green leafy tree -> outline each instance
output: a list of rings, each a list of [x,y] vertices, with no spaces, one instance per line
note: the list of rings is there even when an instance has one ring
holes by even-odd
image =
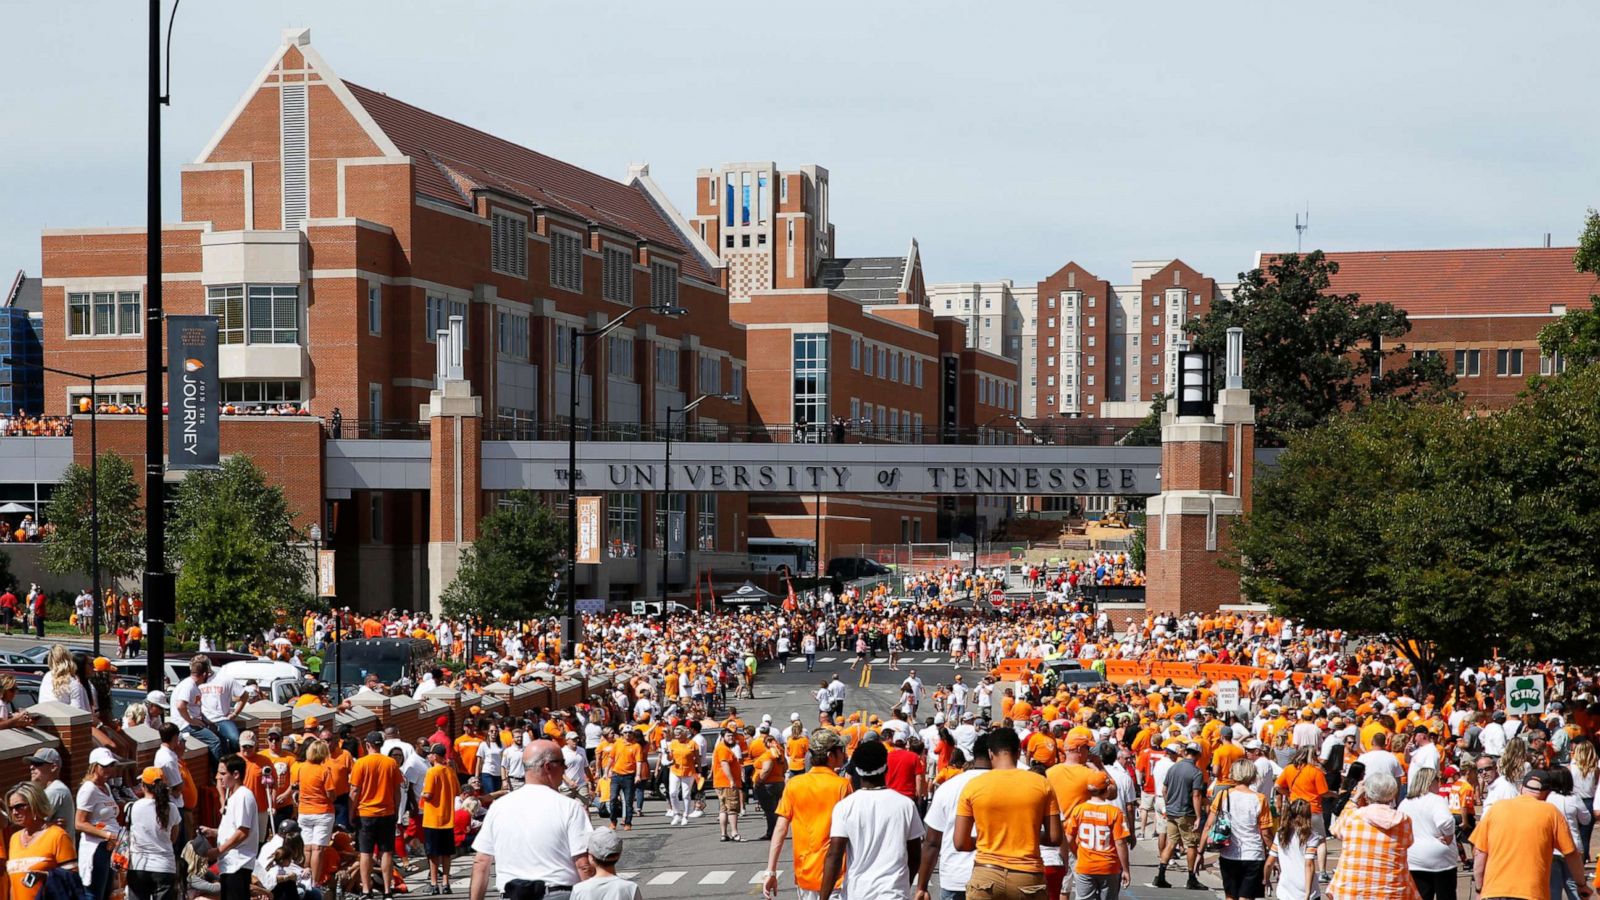
[[[1474,416],[1455,403],[1419,404],[1387,400],[1291,436],[1275,472],[1258,480],[1253,512],[1230,532],[1246,596],[1317,627],[1336,627],[1389,636],[1420,672],[1431,675],[1444,660],[1480,661],[1495,649],[1512,658],[1600,658],[1591,636],[1600,624],[1600,576],[1593,551],[1600,539],[1600,366],[1575,377],[1545,381],[1512,409],[1493,416]]]
[[[1600,358],[1600,294],[1592,294],[1590,298],[1591,309],[1570,309],[1559,319],[1542,328],[1538,336],[1541,352],[1549,358],[1559,354],[1565,359],[1569,371],[1591,364]],[[1577,270],[1600,277],[1600,213],[1591,208],[1574,257],[1574,265]]]
[[[1161,442],[1161,418],[1171,394],[1161,393],[1153,399],[1150,410],[1142,420],[1118,442],[1124,446],[1158,446]]]
[[[304,547],[306,537],[294,524],[295,513],[289,506],[281,487],[270,485],[261,469],[248,456],[230,456],[218,470],[191,471],[179,488],[169,530],[169,545],[178,564],[177,596],[181,629],[226,640],[251,637],[274,618],[279,609],[296,616],[312,602],[309,591],[310,563]]]
[[[107,453],[100,456],[98,466],[99,556],[102,572],[113,579],[129,578],[142,570],[144,561],[144,524],[139,491],[131,465],[120,455]],[[81,573],[92,578],[91,469],[73,463],[67,467],[46,510],[46,519],[55,527],[44,545],[44,564],[56,574]]]
[[[1411,329],[1405,312],[1386,302],[1362,303],[1358,294],[1331,292],[1331,278],[1340,268],[1321,251],[1277,257],[1265,268],[1243,273],[1233,295],[1216,301],[1210,312],[1190,321],[1186,327],[1195,347],[1222,357],[1228,328],[1238,326],[1244,329],[1244,379],[1256,406],[1258,442],[1279,442],[1293,431],[1318,425],[1338,413],[1385,397],[1421,397],[1436,400],[1447,394],[1455,379],[1439,356],[1412,357],[1401,340]]]
[[[490,622],[519,621],[550,611],[550,592],[565,544],[564,523],[531,491],[513,491],[508,496],[508,504],[482,519],[478,540],[463,553],[456,576],[443,595],[443,609],[448,616],[477,617]]]

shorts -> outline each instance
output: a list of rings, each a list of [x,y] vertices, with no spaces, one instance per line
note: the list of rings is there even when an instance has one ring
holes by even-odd
[[[741,788],[734,787],[730,788],[718,788],[717,793],[722,809],[737,813],[741,809],[742,797]]]
[[[1017,897],[1028,898],[1044,898],[1046,894],[1046,881],[1043,873],[1023,872],[985,864],[976,864],[965,890],[967,900],[989,900],[996,897],[1007,898]]]
[[[425,854],[430,857],[445,857],[452,856],[455,851],[455,832],[453,827],[445,828],[422,828]]]
[[[1139,809],[1145,811],[1152,811],[1154,807],[1155,794],[1151,793],[1141,793],[1138,805]]]
[[[1264,876],[1265,860],[1239,860],[1222,858],[1218,861],[1222,884],[1223,896],[1245,900],[1255,900],[1264,896],[1265,891]]]
[[[331,812],[324,814],[301,814],[298,818],[304,844],[308,846],[328,847],[331,843],[331,837],[334,821],[334,816]]]
[[[1170,840],[1176,841],[1177,845],[1191,849],[1198,849],[1200,845],[1200,835],[1195,814],[1190,814],[1176,817],[1168,816],[1166,822],[1166,832]]]
[[[394,851],[397,816],[392,814],[385,816],[359,816],[357,822],[357,849],[360,854],[390,853]]]
[[[1070,894],[1072,900],[1118,900],[1121,884],[1121,874],[1091,874],[1073,873]]]

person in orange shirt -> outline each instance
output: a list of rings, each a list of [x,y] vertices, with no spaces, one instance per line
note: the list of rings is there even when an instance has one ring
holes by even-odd
[[[642,734],[636,730],[629,730],[613,742],[610,763],[610,798],[608,811],[611,827],[615,829],[620,818],[624,830],[631,830],[634,813],[634,789],[638,779],[646,773],[646,750]]]
[[[312,741],[306,750],[306,762],[298,763],[292,768],[291,783],[298,795],[297,811],[299,824],[307,853],[307,868],[313,872],[321,871],[320,859],[322,852],[330,845],[334,822],[333,789],[335,777],[332,767],[328,765],[329,747],[325,741],[318,739]]]
[[[480,727],[480,723],[469,716],[463,723],[463,733],[455,739],[453,743],[455,760],[459,766],[460,775],[470,779],[479,772],[479,752],[485,743]]]
[[[758,727],[758,735],[749,747],[748,758],[752,767],[750,774],[753,782],[752,794],[765,817],[767,826],[764,835],[758,840],[770,840],[776,821],[776,805],[782,792],[787,770],[785,746],[781,736],[772,732],[770,726],[765,723]]]
[[[393,883],[395,832],[402,778],[398,762],[380,751],[385,738],[381,731],[371,731],[363,739],[364,753],[352,767],[350,779],[357,823],[357,844],[363,893],[373,894],[372,873],[374,853],[380,857],[381,886]]]
[[[1126,889],[1131,881],[1128,853],[1129,828],[1118,804],[1105,799],[1112,783],[1105,772],[1093,771],[1085,786],[1089,797],[1068,814],[1062,826],[1064,844],[1075,853],[1076,861],[1072,897],[1100,897],[1115,896],[1114,884]]]
[[[809,750],[809,741],[805,733],[803,724],[796,718],[791,724],[790,733],[785,745],[788,767],[788,777],[792,778],[804,772],[806,768],[806,761]]]
[[[719,813],[720,840],[724,842],[742,842],[746,840],[738,833],[738,819],[741,809],[743,778],[743,768],[735,731],[724,731],[714,750],[712,762],[713,787],[717,790],[720,804]]]
[[[668,776],[668,800],[672,826],[687,825],[692,802],[695,781],[698,774],[700,761],[699,749],[690,736],[689,729],[678,725],[673,732],[673,738],[666,748],[671,761]]]
[[[829,844],[829,833],[833,808],[852,791],[850,781],[837,773],[847,760],[842,739],[832,730],[819,728],[811,732],[807,741],[810,770],[790,779],[777,806],[777,819],[768,853],[764,896],[777,896],[778,886],[777,872],[784,840],[793,834],[793,875],[795,887],[804,894],[814,895],[820,891],[824,864]]]
[[[429,867],[429,881],[432,893],[437,894],[450,885],[450,863],[455,851],[454,802],[459,790],[459,780],[456,774],[446,763],[447,750],[441,743],[430,747],[429,757],[430,767],[425,776],[421,806],[423,813],[422,828],[424,845]]]

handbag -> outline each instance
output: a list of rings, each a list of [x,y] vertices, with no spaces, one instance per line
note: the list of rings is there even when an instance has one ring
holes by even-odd
[[[1230,793],[1227,789],[1217,795],[1212,805],[1212,812],[1216,815],[1211,827],[1205,836],[1205,850],[1212,852],[1220,851],[1231,844],[1233,837],[1233,828],[1230,815],[1225,801]]]

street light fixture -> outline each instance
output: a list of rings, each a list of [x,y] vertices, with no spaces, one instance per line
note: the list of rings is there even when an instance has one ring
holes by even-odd
[[[91,610],[92,638],[93,652],[97,658],[100,654],[101,611],[103,604],[99,550],[97,420],[98,399],[97,384],[101,378],[120,378],[143,374],[145,369],[103,374],[93,373],[87,374],[72,372],[31,362],[18,361],[11,357],[4,357],[0,362],[7,366],[35,368],[43,371],[89,382],[89,407],[91,446],[90,485],[90,531],[93,604]]]
[[[665,424],[664,453],[665,472],[663,502],[669,507],[663,511],[663,526],[661,552],[661,600],[660,619],[664,627],[668,617],[668,563],[671,536],[670,503],[672,488],[671,450],[674,413],[684,415],[685,428],[687,424],[686,414],[708,399],[719,399],[729,402],[738,402],[739,396],[731,394],[703,394],[681,408],[675,409],[669,405],[666,409]]]
[[[688,314],[687,308],[674,304],[652,304],[630,308],[597,329],[581,330],[574,328],[571,332],[569,351],[569,437],[567,477],[568,495],[568,541],[566,614],[567,618],[566,639],[567,652],[572,653],[582,637],[577,610],[576,566],[577,546],[577,424],[579,381],[579,353],[580,341],[588,340],[585,350],[618,327],[631,315],[646,310],[677,318]]]

